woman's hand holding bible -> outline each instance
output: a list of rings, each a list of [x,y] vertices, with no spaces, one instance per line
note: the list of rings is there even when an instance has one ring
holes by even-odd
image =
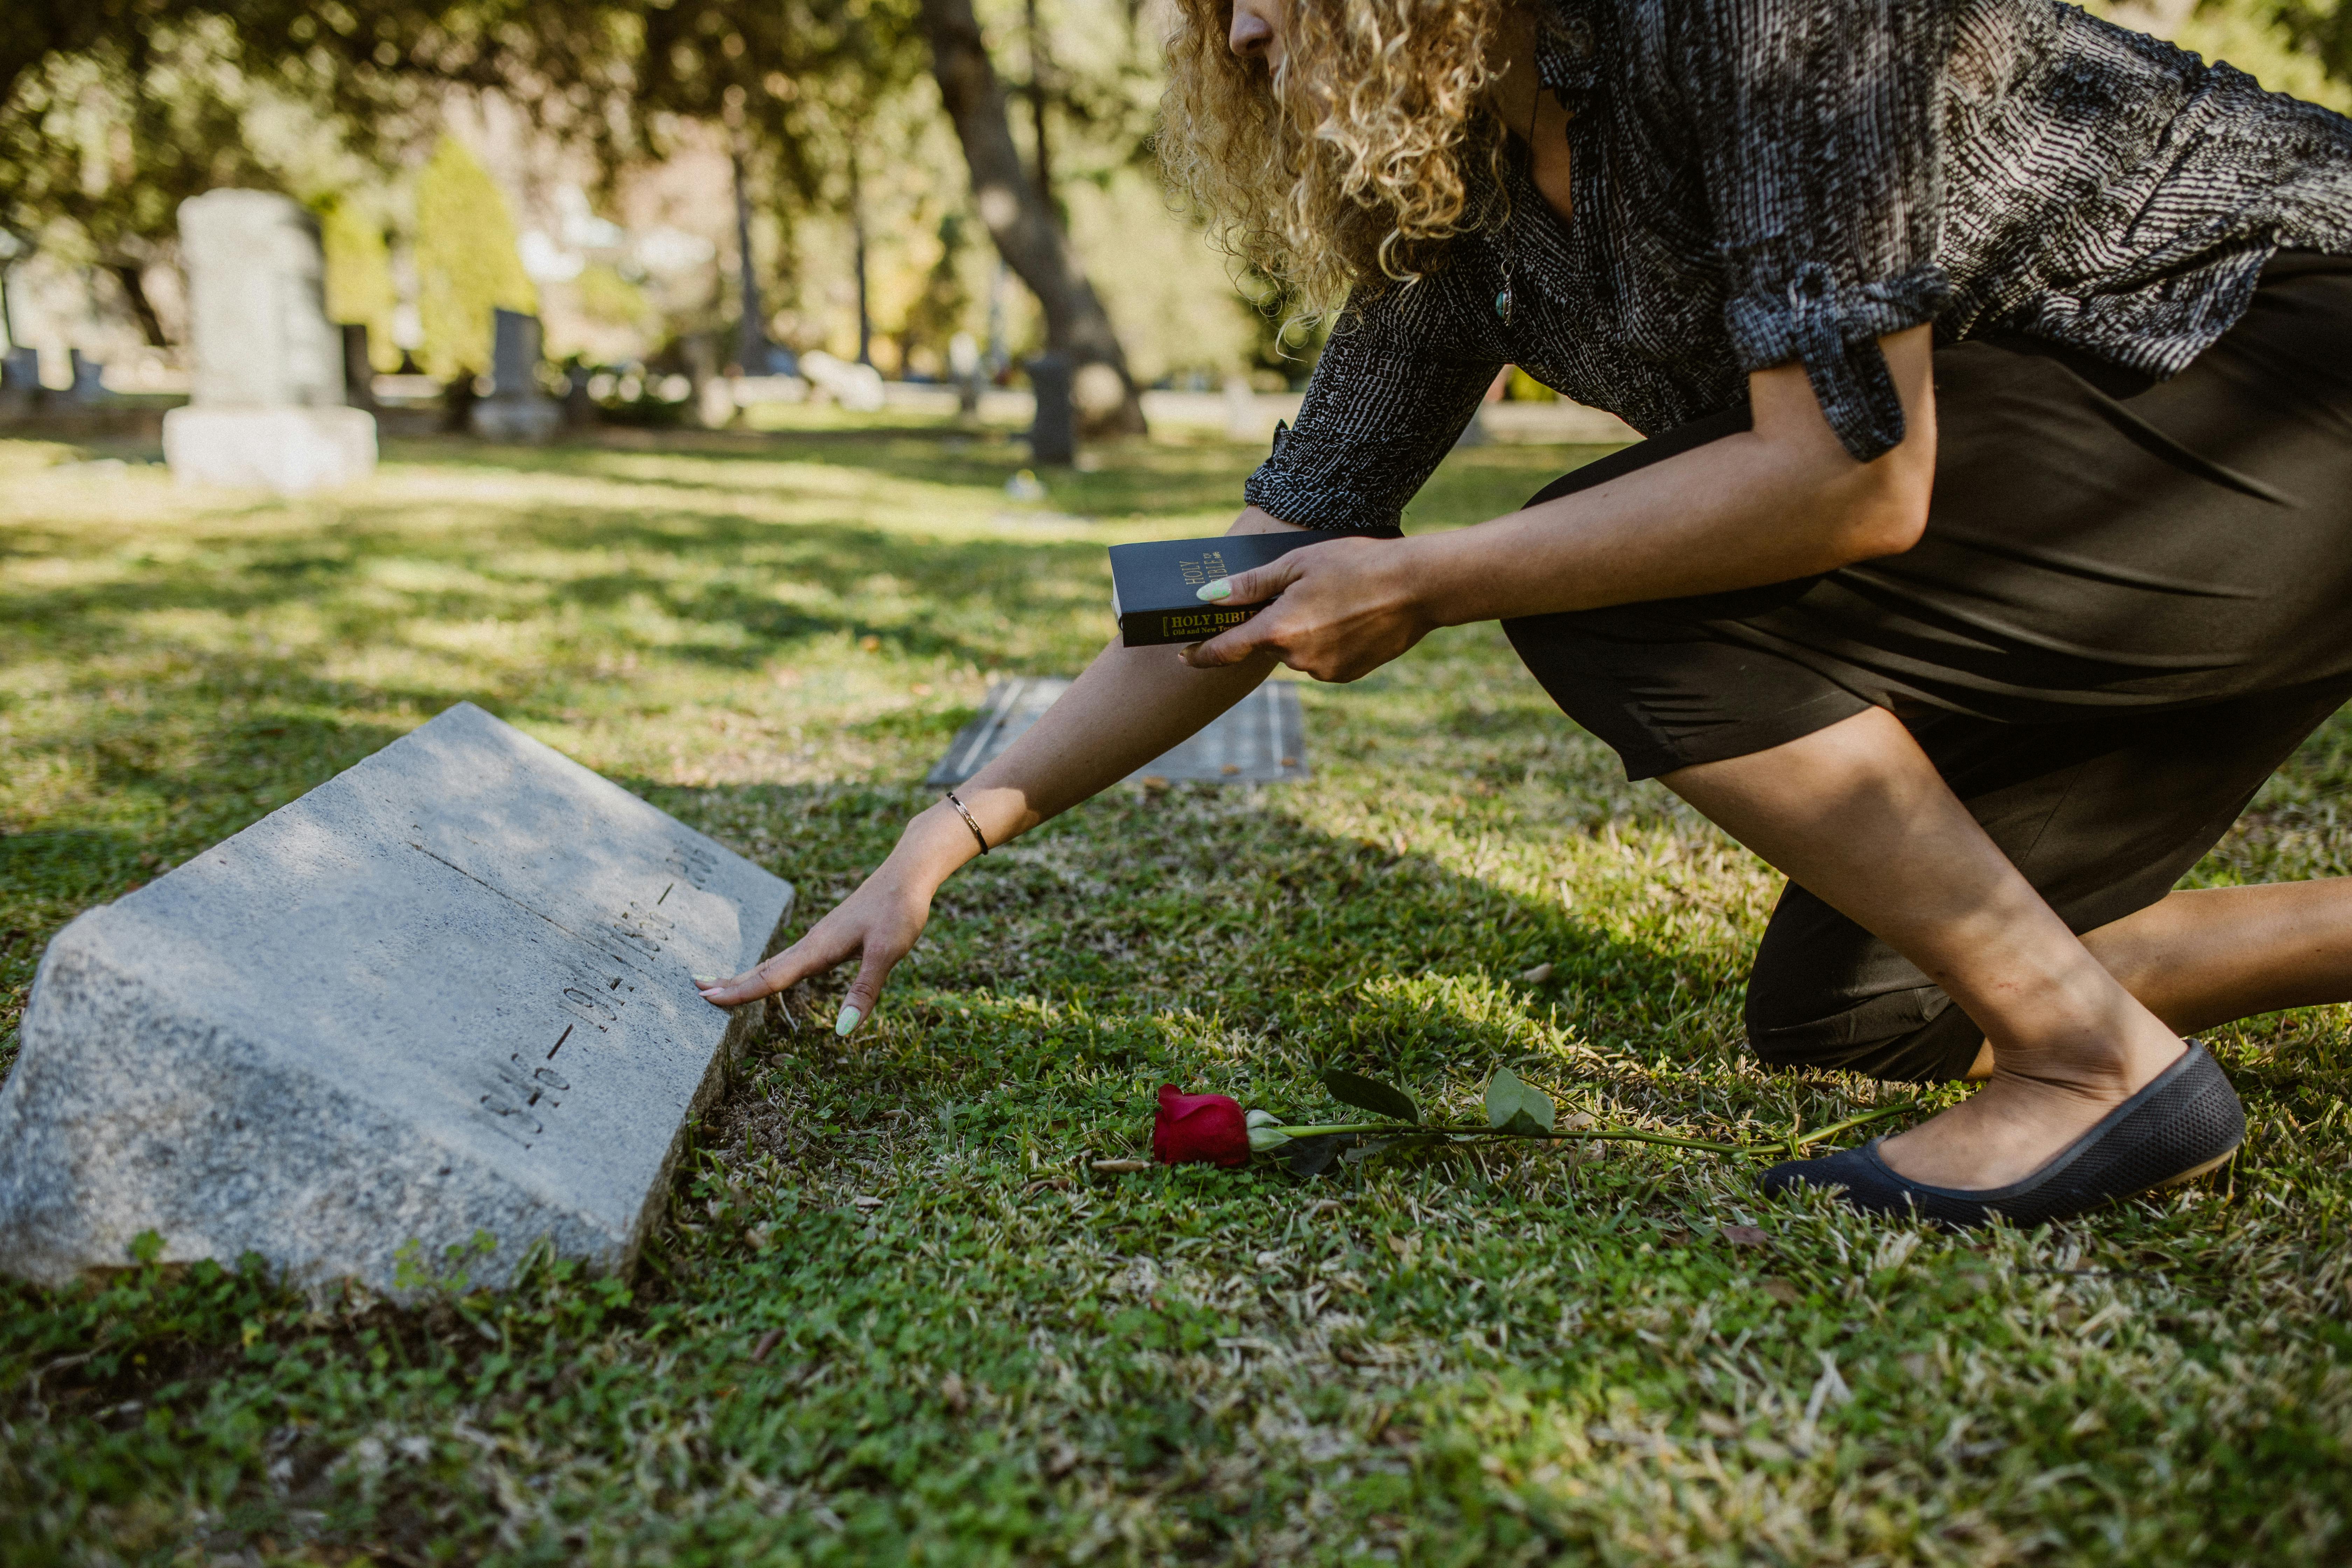
[[[1197,668],[1223,668],[1264,654],[1321,682],[1352,681],[1405,653],[1436,626],[1421,605],[1410,565],[1411,545],[1405,541],[1344,536],[1286,554],[1276,562],[1213,583],[1213,602],[1245,604],[1275,601],[1255,617],[1214,638],[1185,648],[1183,660]]]

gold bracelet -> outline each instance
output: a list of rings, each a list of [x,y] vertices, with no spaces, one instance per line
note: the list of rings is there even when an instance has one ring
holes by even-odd
[[[979,845],[980,852],[984,856],[990,852],[990,846],[982,831],[973,816],[954,792],[950,791],[944,797],[962,817]]]

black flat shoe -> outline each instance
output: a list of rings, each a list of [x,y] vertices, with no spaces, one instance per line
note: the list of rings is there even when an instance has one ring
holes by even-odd
[[[1931,1219],[1959,1229],[1983,1225],[1996,1215],[2022,1227],[2074,1216],[2115,1199],[2185,1182],[2221,1166],[2244,1138],[2243,1109],[2223,1073],[2202,1046],[2191,1040],[2182,1057],[2027,1178],[1999,1189],[1958,1190],[1917,1184],[1891,1170],[1878,1154],[1881,1140],[1818,1159],[1783,1163],[1765,1173],[1761,1186],[1773,1196],[1804,1186],[1843,1188],[1842,1200],[1861,1212]]]

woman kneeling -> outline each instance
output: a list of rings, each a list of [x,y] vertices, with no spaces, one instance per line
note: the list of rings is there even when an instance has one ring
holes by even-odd
[[[867,1013],[954,868],[1121,779],[1224,711],[1279,663],[1329,681],[1360,678],[1441,626],[1496,619],[1564,710],[1789,876],[1748,987],[1749,1037],[1763,1059],[1910,1079],[1984,1079],[1972,1099],[1897,1137],[1772,1172],[1768,1186],[1825,1185],[1867,1209],[2032,1224],[2213,1168],[2236,1148],[2243,1117],[2220,1069],[2182,1034],[2259,1011],[2352,998],[2352,889],[2342,881],[2186,893],[2171,888],[2352,686],[2352,122],[2049,0],[1186,0],[1171,39],[1165,158],[1243,259],[1341,311],[1294,428],[1249,482],[1235,531],[1315,529],[1333,537],[1230,583],[1234,602],[1278,601],[1244,626],[1191,649],[1109,647],[1045,719],[958,794],[912,820],[889,861],[789,951],[706,994],[735,1005],[858,956],[843,1028]],[[1399,517],[1507,363],[1652,437],[1566,477],[1510,515],[1444,535],[1400,538]]]

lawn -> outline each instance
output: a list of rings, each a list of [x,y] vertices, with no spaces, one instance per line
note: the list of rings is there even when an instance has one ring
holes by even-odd
[[[1455,1152],[1298,1178],[1274,1165],[1097,1173],[1092,1161],[1142,1153],[1161,1082],[1321,1118],[1327,1066],[1384,1076],[1457,1118],[1506,1065],[1576,1111],[1664,1132],[1764,1142],[1905,1098],[1865,1081],[1761,1075],[1738,1044],[1742,972],[1777,879],[1552,710],[1491,626],[1451,630],[1352,688],[1305,687],[1313,781],[1262,789],[1121,787],[957,878],[872,1023],[845,1043],[826,1028],[846,972],[793,995],[698,1135],[663,1232],[626,1282],[548,1268],[506,1296],[452,1289],[425,1310],[278,1291],[261,1272],[138,1267],[62,1294],[0,1284],[0,1560],[14,1563],[2330,1563],[2352,1558],[2351,1015],[2332,1008],[2263,1018],[2213,1039],[2248,1102],[2250,1142],[2227,1176],[2047,1231],[1959,1238],[1757,1199],[1754,1160],[1629,1144]],[[175,491],[147,455],[0,441],[0,1071],[44,942],[68,920],[221,839],[461,699],[477,701],[798,883],[805,924],[876,863],[927,793],[915,782],[998,674],[1073,672],[1107,634],[1106,543],[1221,528],[1255,454],[1217,442],[1135,445],[1027,503],[1005,496],[1018,451],[998,437],[903,426],[638,439],[530,452],[399,445],[366,490],[292,503]],[[2195,879],[2208,883],[2352,869],[2352,723],[2307,744]],[[1594,450],[1486,447],[1456,454],[1407,520],[1421,529],[1490,516]]]

